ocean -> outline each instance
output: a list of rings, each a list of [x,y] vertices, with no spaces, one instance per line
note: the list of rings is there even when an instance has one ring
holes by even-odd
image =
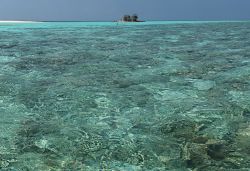
[[[250,171],[250,22],[198,22],[184,21],[174,22],[157,21],[138,23],[93,22],[52,22],[17,24],[11,23],[0,23],[0,171],[6,171],[192,171],[229,171]]]

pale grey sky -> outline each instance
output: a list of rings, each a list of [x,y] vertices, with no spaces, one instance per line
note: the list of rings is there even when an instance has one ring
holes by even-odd
[[[87,21],[91,20],[98,21],[111,21],[119,18],[124,14],[130,14],[137,13],[142,19],[151,20],[243,20],[250,19],[250,0],[1,0],[0,5],[0,20],[53,20],[75,20]]]

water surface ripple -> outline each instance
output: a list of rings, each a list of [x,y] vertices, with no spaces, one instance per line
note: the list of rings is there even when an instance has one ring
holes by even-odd
[[[43,23],[21,24],[0,24],[0,170],[13,171],[94,171],[98,170],[137,171],[187,171],[194,170],[198,171],[231,170],[246,171],[250,169],[250,34],[250,22],[172,22],[168,23],[160,22],[151,22],[150,24],[96,23]]]

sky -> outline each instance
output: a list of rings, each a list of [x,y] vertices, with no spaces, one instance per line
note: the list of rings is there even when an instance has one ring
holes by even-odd
[[[125,14],[138,14],[140,19],[145,20],[250,20],[250,0],[0,0],[0,20],[24,20],[47,21],[111,21],[119,19]]]

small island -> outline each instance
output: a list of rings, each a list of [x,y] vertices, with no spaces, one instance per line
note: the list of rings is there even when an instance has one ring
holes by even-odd
[[[136,14],[132,14],[134,15],[129,16],[131,15],[124,15],[121,20],[118,20],[118,22],[143,22],[145,21],[140,21],[138,15]]]

